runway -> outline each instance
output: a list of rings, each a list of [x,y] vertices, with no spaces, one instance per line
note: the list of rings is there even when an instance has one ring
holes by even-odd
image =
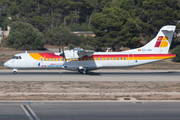
[[[0,102],[0,120],[27,120],[31,118],[33,120],[120,120],[118,119],[125,120],[176,120],[180,118],[180,113],[179,109],[180,107],[180,103],[178,102],[140,102],[136,103],[132,102],[31,102],[29,106],[27,102]]]
[[[92,102],[90,101],[86,102],[82,101],[71,101],[73,102],[63,101],[39,101],[33,102],[32,100],[29,104],[29,101],[22,101],[14,102],[0,101],[0,120],[61,120],[120,120],[118,119],[127,120],[145,120],[143,119],[152,120],[176,120],[180,118],[180,102],[159,102],[137,101],[133,102],[131,100],[127,102],[113,101],[96,101]],[[0,81],[180,81],[180,70],[133,70],[107,69],[92,71],[88,75],[79,74],[78,72],[62,70],[19,70],[17,74],[13,74],[11,69],[4,70],[0,70]]]
[[[13,74],[11,69],[4,69],[0,70],[0,81],[180,81],[180,70],[132,70],[112,69],[105,69],[92,71],[88,74],[87,75],[81,74],[75,71],[57,70],[19,70],[17,74]]]

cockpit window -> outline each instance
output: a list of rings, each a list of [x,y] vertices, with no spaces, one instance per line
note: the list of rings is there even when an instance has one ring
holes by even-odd
[[[17,57],[15,56],[14,55],[12,59],[15,59]]]
[[[11,59],[22,59],[22,57],[20,56],[15,56]]]

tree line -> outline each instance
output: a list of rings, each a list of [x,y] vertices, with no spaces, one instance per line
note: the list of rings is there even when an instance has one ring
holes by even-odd
[[[50,44],[59,46],[63,44],[70,47],[79,46],[86,48],[92,49],[99,50],[104,47],[111,47],[114,51],[118,49],[123,46],[126,47],[133,48],[141,46],[146,43],[154,37],[162,26],[167,25],[177,25],[176,33],[173,40],[172,48],[179,44],[178,31],[180,27],[179,23],[180,17],[180,0],[113,0],[0,0],[0,26],[4,31],[7,25],[12,26],[12,30],[10,32],[10,36],[6,40],[7,45],[14,48],[19,49],[27,48],[34,49],[40,49],[45,44]],[[89,30],[93,31],[96,35],[96,37],[75,36],[71,31],[89,31]],[[29,43],[35,43],[32,41],[39,41],[39,47],[34,47]],[[17,34],[15,29],[29,29]],[[36,35],[33,35],[38,37],[37,38],[29,36],[36,33],[40,33]],[[21,27],[25,24],[29,24],[28,27]],[[20,24],[19,28],[15,27],[15,24]],[[11,16],[11,20],[7,18]],[[20,47],[16,47],[19,43]],[[21,36],[20,34],[26,34]],[[32,33],[27,33],[32,31]],[[36,30],[29,30],[34,29]]]

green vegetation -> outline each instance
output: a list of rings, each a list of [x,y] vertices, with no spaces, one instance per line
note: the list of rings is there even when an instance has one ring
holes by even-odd
[[[176,54],[176,57],[174,58],[173,59],[174,62],[180,62],[180,45],[176,46],[172,51],[173,54]]]
[[[110,47],[114,50],[116,50],[123,46],[126,47],[133,48],[141,46],[141,41],[144,41],[146,43],[154,37],[162,26],[167,25],[177,25],[177,32],[180,27],[179,23],[180,17],[180,0],[116,0],[49,0],[0,0],[0,26],[3,30],[7,30],[7,25],[12,26],[11,24],[15,22],[21,22],[31,24],[35,28],[42,32],[45,39],[45,44],[51,44],[59,46],[63,44],[71,47],[74,46],[82,46],[85,48],[100,50],[104,47]],[[91,37],[75,36],[70,32],[75,31],[89,31],[89,30],[93,31],[96,35],[96,37]],[[30,43],[21,41],[21,42],[16,42],[14,47],[11,42],[7,46],[13,47],[17,49],[22,49]],[[172,48],[176,47],[178,38],[173,40],[173,44]],[[40,49],[37,47],[27,46],[31,49]],[[39,43],[43,46],[43,36]],[[22,47],[16,47],[20,43]],[[12,38],[17,41],[18,37]],[[14,28],[10,28],[15,32]],[[11,17],[11,20],[8,18]]]
[[[91,44],[92,45],[91,41],[92,41],[93,38],[89,36],[83,37],[85,36],[80,36],[76,35],[70,31],[67,27],[57,27],[59,28],[54,28],[50,30],[47,32],[46,32],[45,36],[46,44],[55,45],[60,46],[58,47],[65,46],[69,46],[70,49],[72,49],[72,48],[81,46],[81,48],[85,48],[84,49]],[[94,47],[90,47],[92,46],[88,47],[90,49],[94,49]]]
[[[111,46],[114,50],[116,47],[116,49],[120,46],[126,46],[132,48],[134,48],[140,46],[140,41],[143,40],[147,42],[156,35],[159,30],[162,26],[171,24],[176,24],[176,22],[172,22],[179,20],[179,6],[180,0],[170,0],[172,1],[164,0],[157,0],[153,1],[145,0],[113,0],[109,2],[108,2],[102,10],[102,12],[97,13],[93,13],[91,21],[91,27],[93,31],[99,39],[98,39],[100,47],[101,46]],[[179,28],[179,25],[177,25],[177,28]]]
[[[80,37],[72,33],[71,32],[68,28],[62,27],[56,27],[58,28],[54,28],[50,30],[47,32],[46,32],[45,36],[46,40],[46,44],[56,45],[59,46],[63,45],[68,46],[68,44],[74,44],[75,46],[79,46],[80,42],[81,44],[81,39],[79,38]]]
[[[7,46],[17,49],[39,49],[43,48],[45,41],[44,43],[44,38],[42,33],[40,32],[39,31],[39,30],[34,28],[31,24],[27,23],[19,22],[14,22],[11,24],[11,28],[12,28],[8,37],[7,36],[6,44]]]

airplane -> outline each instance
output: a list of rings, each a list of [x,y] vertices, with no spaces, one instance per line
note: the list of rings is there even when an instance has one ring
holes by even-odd
[[[163,27],[162,27],[155,38],[153,39],[148,43],[142,47],[134,49],[121,52],[95,52],[91,50],[76,49],[68,50],[58,53],[23,53],[17,54],[11,59],[4,63],[4,64],[7,68],[11,68],[13,69],[13,73],[17,73],[17,70],[24,69],[64,69],[68,70],[77,71],[81,73],[86,74],[89,72],[87,71],[94,70],[104,68],[123,68],[136,66],[145,64],[162,60],[167,59],[174,58],[176,54],[168,54],[168,53],[173,36],[176,26],[171,25],[167,25]]]

